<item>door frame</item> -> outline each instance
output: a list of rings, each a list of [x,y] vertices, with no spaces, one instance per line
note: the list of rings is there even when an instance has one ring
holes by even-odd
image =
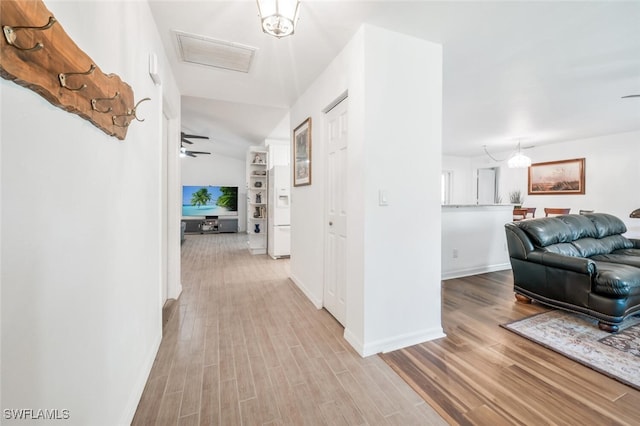
[[[323,282],[322,305],[326,310],[326,301],[328,258],[328,240],[327,236],[329,231],[329,222],[328,205],[330,198],[329,192],[331,191],[330,182],[331,177],[329,173],[329,152],[328,148],[330,135],[329,128],[328,114],[340,105],[346,106],[346,111],[348,114],[348,105],[346,102],[348,99],[348,90],[340,95],[326,107],[321,111],[324,113],[323,120],[323,125],[324,133],[323,138],[324,146],[326,147],[324,163],[325,177],[324,181],[325,187],[325,193],[323,209],[324,209],[323,216],[324,223],[323,240]],[[345,287],[344,292],[344,318],[337,318],[328,308],[327,310],[346,328],[346,322],[348,305],[346,297],[347,293]],[[349,135],[347,133],[347,150],[348,148],[348,139]],[[345,162],[345,168],[348,166]]]

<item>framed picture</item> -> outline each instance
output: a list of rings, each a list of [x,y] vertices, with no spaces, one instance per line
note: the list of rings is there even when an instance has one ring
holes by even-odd
[[[302,186],[311,184],[312,160],[311,119],[310,117],[293,130],[293,180],[294,186]]]
[[[556,195],[585,194],[585,158],[574,159],[540,163],[534,163],[529,167],[528,182],[528,195]]]

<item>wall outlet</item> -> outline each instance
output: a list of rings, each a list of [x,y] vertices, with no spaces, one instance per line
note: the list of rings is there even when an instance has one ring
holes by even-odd
[[[453,253],[452,254],[454,259],[457,258],[458,258],[459,252],[457,248],[455,249],[453,249]]]

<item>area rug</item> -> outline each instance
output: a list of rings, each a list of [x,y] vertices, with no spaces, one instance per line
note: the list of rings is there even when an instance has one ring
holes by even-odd
[[[502,325],[505,328],[608,376],[628,385],[640,390],[640,314],[628,318],[621,324],[619,333],[610,333],[600,330],[597,325],[597,320],[583,315],[554,310]]]

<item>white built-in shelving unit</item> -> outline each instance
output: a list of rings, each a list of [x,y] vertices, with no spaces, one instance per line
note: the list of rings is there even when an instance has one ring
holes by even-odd
[[[249,249],[252,254],[266,254],[267,248],[267,236],[268,228],[267,224],[268,182],[268,152],[262,147],[251,147],[247,153],[247,222],[248,244]]]

